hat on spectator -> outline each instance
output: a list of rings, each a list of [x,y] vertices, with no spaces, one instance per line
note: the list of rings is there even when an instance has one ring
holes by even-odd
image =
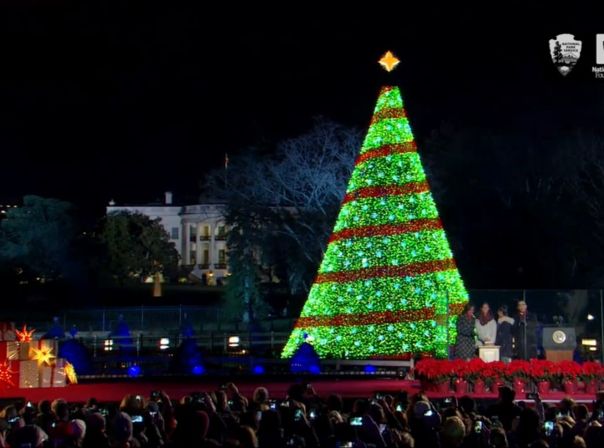
[[[415,417],[419,418],[423,417],[425,413],[431,409],[430,405],[427,401],[421,400],[416,402],[413,409],[414,415]]]

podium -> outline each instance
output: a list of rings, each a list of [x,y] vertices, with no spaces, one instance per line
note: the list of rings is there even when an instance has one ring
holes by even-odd
[[[575,329],[572,327],[543,327],[543,338],[542,342],[545,350],[546,359],[550,361],[556,362],[564,360],[573,360],[573,353],[576,347],[576,340]]]
[[[479,358],[486,363],[492,362],[500,360],[500,346],[492,345],[483,345],[478,347]]]

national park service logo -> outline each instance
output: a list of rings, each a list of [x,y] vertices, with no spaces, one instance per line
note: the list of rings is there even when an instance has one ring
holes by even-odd
[[[554,39],[549,40],[550,53],[554,64],[560,73],[564,76],[568,75],[576,64],[580,56],[582,46],[582,42],[574,39],[574,35],[570,34],[560,34]]]

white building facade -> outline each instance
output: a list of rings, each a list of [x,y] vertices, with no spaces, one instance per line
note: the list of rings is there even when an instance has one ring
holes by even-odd
[[[179,253],[181,265],[190,266],[195,273],[204,274],[209,282],[218,281],[228,275],[227,245],[226,247],[227,229],[225,218],[226,206],[222,204],[203,204],[176,206],[172,204],[172,194],[168,192],[165,195],[165,203],[160,205],[122,206],[118,206],[112,201],[106,209],[107,214],[122,212],[140,213],[152,219],[159,219],[170,238]]]

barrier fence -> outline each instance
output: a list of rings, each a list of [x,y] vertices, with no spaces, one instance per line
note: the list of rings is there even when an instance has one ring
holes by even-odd
[[[6,308],[0,309],[0,320],[14,322],[19,326],[25,323],[37,329],[37,334],[43,334],[57,328],[82,340],[97,356],[105,351],[105,341],[112,339],[118,348],[118,337],[109,335],[123,334],[120,329],[127,329],[132,336],[134,349],[144,352],[159,348],[161,338],[167,338],[171,350],[179,344],[183,334],[193,334],[200,347],[211,352],[229,352],[229,337],[238,337],[241,349],[264,354],[279,353],[296,319],[289,317],[271,317],[252,324],[225,319],[220,306],[168,306],[153,306],[74,309],[68,309],[51,316],[31,310],[16,315]],[[515,300],[522,299],[527,301],[530,312],[535,313],[542,324],[571,326],[576,329],[577,341],[580,346],[583,339],[596,340],[595,350],[589,348],[594,356],[602,357],[601,343],[604,338],[604,290],[514,290],[470,290],[471,301],[478,306],[483,302],[489,302],[494,311],[500,305],[507,305],[513,315]]]

